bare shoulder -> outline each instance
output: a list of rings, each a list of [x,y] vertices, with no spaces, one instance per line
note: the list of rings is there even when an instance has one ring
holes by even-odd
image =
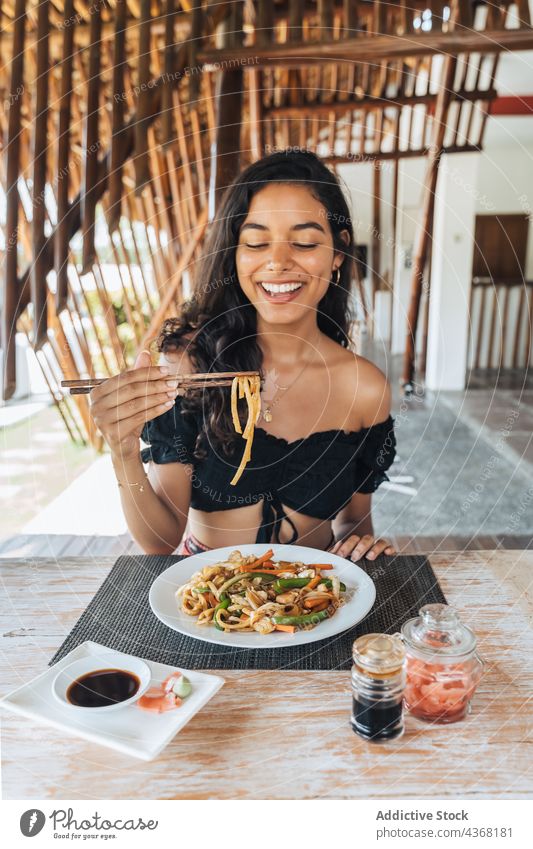
[[[342,369],[343,379],[346,389],[352,399],[358,399],[356,404],[359,426],[364,427],[370,427],[375,424],[386,420],[391,411],[391,388],[388,380],[382,370],[369,360],[353,352],[344,349],[342,360]]]

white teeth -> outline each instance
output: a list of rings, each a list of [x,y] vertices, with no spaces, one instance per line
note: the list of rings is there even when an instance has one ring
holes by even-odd
[[[272,294],[279,293],[283,293],[292,292],[298,290],[303,285],[300,283],[296,283],[276,284],[264,282],[261,282],[261,286],[267,291]]]

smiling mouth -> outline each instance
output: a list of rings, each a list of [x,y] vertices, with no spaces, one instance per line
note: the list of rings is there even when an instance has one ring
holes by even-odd
[[[288,300],[295,296],[303,287],[303,283],[296,281],[288,281],[284,283],[273,283],[266,281],[258,281],[257,286],[258,284],[269,300]]]

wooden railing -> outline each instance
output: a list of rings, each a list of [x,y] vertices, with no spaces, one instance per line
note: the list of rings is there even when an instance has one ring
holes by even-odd
[[[475,277],[472,285],[469,310],[470,320],[469,364],[471,369],[490,368],[495,369],[510,368],[525,368],[531,364],[533,316],[533,280],[509,280]]]

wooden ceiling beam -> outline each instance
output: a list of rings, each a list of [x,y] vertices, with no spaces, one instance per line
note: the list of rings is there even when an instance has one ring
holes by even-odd
[[[386,98],[380,97],[367,97],[356,100],[349,100],[336,103],[310,103],[300,106],[287,106],[268,108],[264,110],[266,117],[300,118],[304,116],[323,114],[327,117],[332,111],[341,116],[356,110],[372,111],[378,108],[405,106],[414,106],[434,103],[437,97],[436,93],[416,96],[402,96]],[[499,96],[495,88],[484,90],[458,91],[453,94],[452,101],[464,101],[493,100]]]
[[[379,160],[390,160],[395,161],[407,158],[426,157],[430,151],[429,146],[424,148],[403,150],[364,152],[355,152],[351,155],[325,155],[320,157],[324,163],[333,165],[370,163]],[[463,145],[450,145],[443,148],[442,153],[451,154],[456,153],[479,152],[481,148],[477,145],[473,144],[467,144]]]
[[[244,68],[272,67],[279,64],[285,68],[306,65],[316,65],[319,61],[337,63],[348,61],[377,63],[387,59],[423,56],[435,54],[452,55],[475,52],[490,53],[533,49],[533,28],[518,29],[503,29],[487,31],[461,30],[450,33],[441,32],[420,34],[415,37],[390,35],[380,35],[373,37],[349,38],[337,41],[294,44],[271,44],[266,47],[255,45],[230,49],[212,49],[200,51],[197,55],[198,62],[203,64],[206,70],[214,70],[222,62],[232,68],[239,64]]]

